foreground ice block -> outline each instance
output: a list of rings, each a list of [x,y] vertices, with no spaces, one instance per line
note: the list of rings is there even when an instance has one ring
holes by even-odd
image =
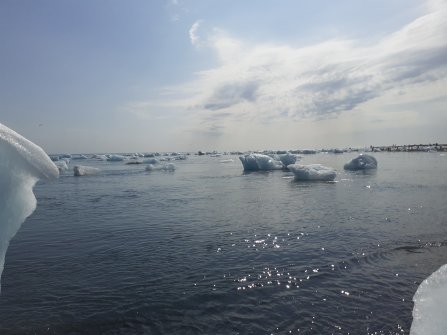
[[[238,157],[241,161],[245,171],[262,171],[275,170],[282,169],[284,166],[281,162],[269,156],[261,154],[250,154],[243,156]]]
[[[100,169],[93,167],[80,165],[76,165],[73,169],[74,173],[74,176],[81,176],[94,175],[99,173],[100,171]]]
[[[335,170],[329,167],[324,166],[320,164],[316,164],[304,165],[294,164],[288,166],[288,169],[294,173],[296,180],[317,181],[333,181],[336,176]]]
[[[360,170],[376,169],[377,167],[377,161],[375,157],[365,154],[360,154],[360,155],[344,165],[344,169],[353,171]]]
[[[10,241],[15,235],[26,218],[33,212],[36,207],[36,199],[33,193],[33,188],[36,182],[40,179],[52,180],[58,177],[59,173],[58,169],[45,152],[38,146],[4,125],[0,123],[0,278],[4,267],[5,255]]]
[[[447,334],[447,264],[445,264],[423,281],[419,286],[413,298],[414,305],[413,312],[413,321],[411,326],[410,335],[443,335]]]

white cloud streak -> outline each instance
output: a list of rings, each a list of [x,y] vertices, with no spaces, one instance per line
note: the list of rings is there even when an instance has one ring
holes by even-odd
[[[394,33],[373,44],[362,41],[336,39],[309,46],[298,46],[266,44],[251,45],[230,36],[221,30],[214,29],[207,37],[206,45],[214,50],[218,58],[218,66],[198,73],[193,81],[169,88],[172,94],[166,103],[188,111],[192,127],[212,131],[218,129],[219,134],[224,133],[226,123],[241,121],[264,124],[281,119],[296,121],[306,119],[323,119],[337,117],[344,112],[361,110],[368,102],[395,92],[394,98],[411,88],[428,86],[447,77],[447,7],[445,1],[432,1],[430,7],[432,11],[420,17]],[[196,21],[189,30],[190,41],[194,46],[206,43],[198,35],[200,21]],[[432,98],[447,96],[446,90],[435,90]]]
[[[189,36],[191,44],[196,46],[199,45],[200,41],[200,36],[199,38],[198,32],[201,22],[202,21],[198,20],[196,21],[195,21],[189,30]]]

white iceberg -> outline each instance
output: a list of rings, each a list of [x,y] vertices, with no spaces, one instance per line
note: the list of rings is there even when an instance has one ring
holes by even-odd
[[[105,155],[99,154],[95,154],[90,158],[100,160],[106,160],[109,158]]]
[[[60,173],[61,172],[68,170],[68,165],[66,160],[64,159],[56,161],[54,163],[57,167]]]
[[[445,335],[447,332],[447,319],[446,315],[447,307],[447,264],[445,264],[423,281],[419,286],[413,298],[414,305],[413,312],[413,320],[410,331],[410,335]]]
[[[284,166],[281,162],[269,156],[261,154],[250,154],[243,156],[238,157],[241,161],[245,171],[262,171],[275,170],[282,169]]]
[[[158,170],[166,171],[170,172],[175,171],[176,168],[174,164],[172,163],[168,163],[163,165],[159,164],[155,165],[151,164],[148,164],[146,167],[146,171],[160,171]]]
[[[360,154],[360,155],[344,165],[344,169],[354,171],[359,170],[376,169],[377,167],[377,161],[375,157],[365,154]]]
[[[100,171],[100,169],[93,167],[80,165],[76,165],[73,169],[74,173],[74,176],[81,176],[94,175],[99,173]]]
[[[107,157],[107,161],[111,161],[114,162],[119,161],[123,161],[127,158],[125,157],[126,156],[120,155],[114,154],[116,155],[110,155]]]
[[[294,164],[288,166],[288,169],[294,173],[296,181],[297,180],[320,181],[333,181],[336,176],[335,170],[329,167],[324,166],[320,164],[316,164],[304,165]]]
[[[77,155],[73,156],[70,158],[74,160],[79,160],[88,159],[88,157],[82,154]]]
[[[58,177],[59,173],[58,169],[45,152],[38,146],[4,125],[0,123],[0,237],[0,278],[4,267],[5,255],[10,241],[15,235],[24,221],[36,208],[36,199],[33,193],[33,188],[36,182],[40,179],[50,180]]]
[[[295,164],[297,160],[298,160],[302,157],[301,156],[294,154],[288,153],[284,153],[286,154],[278,154],[277,156],[279,160],[280,160],[284,167],[287,167],[288,165]]]
[[[300,153],[308,155],[309,154],[315,154],[318,152],[314,149],[304,149],[300,151]]]
[[[150,158],[142,161],[144,162],[142,163],[147,164],[151,164],[153,165],[158,164],[161,162],[158,159],[154,158]]]

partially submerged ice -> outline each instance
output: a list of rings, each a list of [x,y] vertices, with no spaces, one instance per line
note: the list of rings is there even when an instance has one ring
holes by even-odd
[[[413,321],[411,326],[410,335],[445,335],[447,332],[447,320],[446,316],[447,306],[447,264],[445,264],[423,281],[419,286],[413,298],[414,305],[413,312]]]
[[[282,163],[284,167],[287,167],[288,165],[295,164],[297,160],[301,158],[299,155],[289,153],[285,153],[283,154],[279,154],[277,155],[278,159]]]
[[[4,267],[5,255],[10,241],[15,235],[24,221],[36,209],[36,199],[33,193],[33,187],[39,179],[51,180],[56,178],[60,175],[58,169],[45,152],[38,146],[4,125],[0,123],[0,237],[0,279]]]
[[[295,180],[316,181],[333,181],[336,176],[335,170],[329,167],[324,166],[320,164],[316,164],[304,165],[294,164],[287,167],[295,176]]]
[[[60,172],[62,172],[68,170],[68,164],[66,160],[62,159],[62,160],[55,161],[54,164],[55,164],[59,171]]]
[[[106,155],[107,159],[107,161],[116,162],[120,161],[124,161],[126,158],[126,157],[122,155],[115,154],[113,155]]]
[[[154,165],[152,164],[148,164],[145,169],[147,171],[157,171],[161,170],[162,171],[166,171],[170,172],[175,171],[176,168],[174,164],[172,163],[169,163],[165,164],[158,164]]]
[[[74,173],[74,176],[81,176],[94,175],[99,173],[100,171],[100,169],[93,167],[80,165],[76,165],[73,169]]]
[[[360,154],[360,155],[344,165],[344,169],[354,171],[361,170],[376,169],[377,167],[377,161],[375,157],[365,154]]]
[[[238,158],[241,160],[243,167],[245,171],[259,171],[276,170],[284,168],[284,166],[280,161],[273,158],[267,155],[259,154],[247,154]]]

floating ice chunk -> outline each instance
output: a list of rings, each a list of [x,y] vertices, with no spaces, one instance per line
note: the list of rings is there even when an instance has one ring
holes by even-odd
[[[88,159],[88,157],[84,155],[80,154],[81,155],[72,156],[71,159],[76,160]]]
[[[167,163],[169,164],[164,164],[162,168],[163,171],[175,171],[176,168],[174,164],[172,163]]]
[[[49,180],[57,178],[60,175],[58,169],[45,152],[38,146],[4,125],[0,123],[0,278],[4,267],[5,256],[9,242],[17,232],[24,221],[34,210],[36,206],[36,199],[33,193],[33,188],[36,182],[40,179],[45,179]]]
[[[151,159],[147,159],[143,161],[143,163],[148,164],[153,164],[151,165],[159,164],[159,160],[158,160],[155,158],[149,158]]]
[[[157,165],[149,164],[146,167],[146,171],[160,171],[158,170],[173,172],[171,171],[175,171],[176,168],[174,164],[172,163],[167,163],[167,164],[160,165],[162,164]]]
[[[126,157],[122,155],[110,155],[107,159],[107,161],[122,161],[126,159]]]
[[[105,155],[99,154],[95,154],[90,158],[100,160],[106,160],[109,158]]]
[[[87,166],[77,165],[73,167],[74,175],[75,176],[79,176],[94,175],[99,173],[100,171],[100,169],[93,167]]]
[[[360,155],[344,165],[344,169],[353,171],[357,170],[376,169],[377,167],[377,160],[372,156],[365,154],[360,154]]]
[[[235,161],[232,159],[224,159],[219,161],[221,162],[219,163],[231,163]]]
[[[294,173],[296,180],[322,181],[331,181],[335,179],[336,175],[335,170],[329,167],[326,167],[320,164],[300,165],[298,164],[288,165],[288,169]]]
[[[250,154],[239,157],[243,165],[245,171],[257,171],[261,170],[262,171],[282,169],[284,167],[281,162],[269,156],[261,154]]]
[[[302,154],[315,154],[318,152],[314,149],[304,149],[300,151]]]
[[[301,157],[299,155],[288,153],[284,153],[286,154],[279,154],[278,157],[284,166],[285,167],[289,166],[287,165],[295,164],[298,158],[298,161]]]
[[[64,159],[60,160],[54,162],[56,163],[54,163],[57,167],[59,171],[60,172],[68,170],[68,165],[66,160]]]
[[[413,312],[413,320],[410,331],[410,335],[443,335],[447,333],[447,320],[446,316],[447,306],[447,264],[445,264],[423,281],[419,286],[413,298],[414,305]]]

